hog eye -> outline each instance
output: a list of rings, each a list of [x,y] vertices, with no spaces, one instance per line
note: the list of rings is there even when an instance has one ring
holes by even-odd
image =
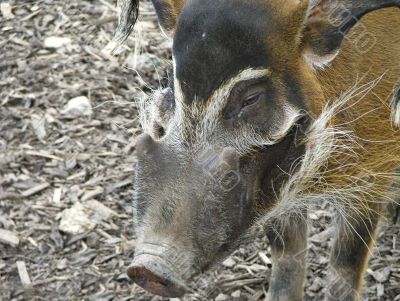
[[[261,82],[259,79],[255,82],[253,81],[249,83],[248,81],[239,83],[231,92],[227,107],[225,108],[224,117],[227,120],[238,117],[242,117],[245,112],[256,104],[262,101],[266,97],[267,93],[267,82],[263,79]]]
[[[242,103],[242,108],[249,106],[253,104],[254,104],[260,100],[262,93],[257,93],[259,94],[254,94],[247,97],[246,97]]]

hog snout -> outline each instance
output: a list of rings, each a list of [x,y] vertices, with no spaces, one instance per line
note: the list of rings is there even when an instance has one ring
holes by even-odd
[[[250,220],[250,201],[243,199],[243,195],[250,195],[247,191],[248,187],[240,169],[240,155],[234,147],[219,145],[190,144],[180,145],[164,140],[155,139],[145,132],[136,138],[136,159],[134,185],[134,212],[136,220],[137,244],[133,261],[127,272],[128,276],[138,285],[151,293],[165,297],[179,297],[192,290],[187,288],[186,281],[190,280],[233,250],[234,242],[241,234],[246,225],[246,220]]]
[[[173,298],[174,297],[181,297],[186,293],[187,289],[182,280],[179,279],[168,265],[169,265],[162,257],[148,254],[143,254],[134,258],[133,262],[129,267],[127,271],[128,276],[138,285],[151,293],[165,297]]]
[[[151,293],[165,297],[179,297],[185,294],[188,290],[185,284],[184,280],[191,276],[187,274],[192,271],[192,257],[190,252],[184,251],[186,248],[179,247],[175,244],[167,243],[164,241],[148,241],[138,245],[135,251],[135,256],[132,263],[127,270],[128,275],[135,283]]]

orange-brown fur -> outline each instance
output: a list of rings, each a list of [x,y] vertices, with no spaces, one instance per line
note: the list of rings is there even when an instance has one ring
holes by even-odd
[[[274,64],[271,68],[273,78],[275,70],[279,71],[284,66],[293,72],[300,83],[313,115],[317,116],[327,104],[336,100],[342,94],[356,86],[358,87],[377,81],[371,90],[353,98],[347,104],[348,109],[342,110],[332,121],[332,126],[350,130],[355,140],[351,146],[357,154],[356,158],[334,156],[330,162],[330,167],[336,171],[327,175],[326,179],[331,185],[339,187],[350,184],[354,180],[351,176],[367,179],[376,184],[370,191],[375,197],[387,195],[389,184],[394,181],[394,172],[400,165],[400,133],[391,120],[391,102],[396,84],[400,79],[400,38],[397,31],[400,27],[399,8],[382,9],[369,14],[362,18],[361,22],[363,26],[356,27],[349,33],[344,41],[339,54],[328,67],[322,70],[315,70],[306,65],[300,53],[306,50],[306,46],[300,44],[296,50],[293,46],[297,41],[297,36],[293,33],[302,26],[301,21],[306,15],[304,6],[299,5],[294,12],[291,5],[283,6],[269,2],[270,9],[276,10],[279,17],[276,18],[277,27],[285,26],[287,35],[283,37],[281,32],[267,38],[266,43],[274,47],[269,49],[273,52]],[[360,53],[354,44],[365,29],[377,39],[374,47],[365,53]],[[371,210],[378,210],[372,204],[380,200],[366,202],[354,205],[367,206],[372,206]],[[288,19],[282,18],[282,14],[300,16],[300,18],[293,17]],[[342,165],[349,166],[338,170],[334,168]]]
[[[350,89],[355,85],[361,86],[382,77],[368,93],[355,97],[347,104],[348,108],[337,115],[333,122],[335,126],[339,126],[351,130],[357,144],[353,146],[358,156],[354,158],[348,158],[333,157],[330,163],[333,167],[346,164],[348,168],[341,168],[327,177],[334,185],[341,186],[349,184],[354,180],[351,176],[364,179],[375,185],[370,188],[370,193],[378,199],[365,200],[360,206],[371,206],[371,210],[378,210],[378,204],[387,195],[389,185],[394,179],[393,174],[400,164],[400,131],[394,127],[391,118],[391,103],[396,83],[400,78],[400,41],[397,30],[400,26],[399,10],[395,7],[374,12],[364,17],[362,22],[371,34],[376,37],[377,41],[374,47],[365,54],[360,54],[355,47],[351,38],[345,40],[338,56],[329,67],[316,73],[316,77],[320,83],[324,97],[323,101],[313,102],[315,108],[313,112],[317,115],[327,102],[337,99],[344,92]],[[348,36],[358,36],[357,27]]]
[[[363,191],[359,201],[355,204],[349,204],[349,208],[354,207],[359,211],[353,213],[359,218],[368,218],[373,214],[381,215],[382,207],[389,197],[389,186],[395,180],[394,173],[400,165],[400,130],[395,128],[391,120],[391,102],[396,83],[400,78],[400,39],[398,33],[400,27],[399,8],[390,8],[377,11],[365,16],[361,22],[377,40],[375,46],[365,54],[360,54],[355,48],[351,36],[355,37],[359,34],[360,28],[355,28],[344,42],[340,53],[331,66],[317,73],[326,101],[333,100],[358,82],[358,85],[366,84],[373,81],[382,76],[382,78],[371,91],[360,100],[360,97],[355,97],[348,105],[353,107],[344,111],[335,118],[334,123],[339,126],[343,124],[352,131],[358,145],[354,145],[358,156],[354,158],[332,158],[331,164],[333,169],[338,165],[348,164],[348,168],[341,168],[328,177],[333,185],[341,186],[352,184],[353,178],[364,178],[371,186]],[[357,291],[361,286],[362,278],[361,276],[366,267],[369,252],[365,252],[363,261],[364,263],[359,272]],[[373,244],[373,232],[369,241],[365,241],[370,248]],[[325,103],[317,103],[316,115]],[[347,159],[346,163],[341,161]]]

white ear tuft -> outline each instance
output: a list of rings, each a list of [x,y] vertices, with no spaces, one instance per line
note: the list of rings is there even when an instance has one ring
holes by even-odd
[[[339,50],[336,51],[332,53],[321,56],[315,53],[310,50],[305,50],[303,54],[303,56],[308,65],[309,65],[313,68],[318,69],[323,69],[328,66],[330,65],[330,64],[335,58],[339,53]]]

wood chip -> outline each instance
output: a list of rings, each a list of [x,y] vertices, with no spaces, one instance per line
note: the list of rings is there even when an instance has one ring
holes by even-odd
[[[63,46],[67,45],[71,43],[71,39],[67,37],[50,36],[45,39],[43,43],[46,48],[59,48]]]
[[[17,247],[19,244],[19,240],[18,236],[14,233],[8,230],[2,229],[0,229],[0,242],[3,243],[7,244],[13,247]]]
[[[26,16],[19,21],[21,22],[26,21],[33,18],[34,17],[40,13],[40,10],[38,10]]]
[[[0,191],[0,200],[19,200],[21,199],[21,195],[16,193],[1,193]]]
[[[382,298],[384,295],[384,285],[380,283],[377,286],[377,296],[378,298]]]
[[[48,183],[42,183],[27,190],[21,193],[22,196],[24,197],[28,197],[33,195],[49,187],[51,185]]]
[[[0,10],[2,14],[5,19],[10,19],[14,18],[14,14],[12,12],[12,8],[9,2],[2,2],[4,3],[0,3]]]
[[[93,112],[90,100],[85,96],[80,96],[70,99],[69,101],[64,107],[61,113],[66,116],[64,117],[73,118],[71,119],[81,116],[89,116],[93,114]],[[61,44],[58,47],[62,46],[61,41],[62,40],[57,40],[56,43]],[[57,38],[60,39],[62,38]]]
[[[98,214],[101,218],[106,220],[110,218],[112,216],[117,216],[117,213],[103,204],[96,200],[89,200],[85,204],[84,203],[85,207],[89,208]]]
[[[24,261],[17,261],[16,263],[18,272],[21,282],[25,289],[31,287],[32,283],[26,267],[26,265]]]
[[[269,267],[273,266],[272,265],[272,262],[271,261],[268,257],[264,252],[259,252],[258,255],[263,263]]]
[[[92,159],[92,155],[87,153],[81,153],[77,154],[75,159],[78,161],[86,161],[90,159],[91,157]]]
[[[43,140],[45,139],[47,135],[46,128],[46,120],[44,116],[41,116],[37,114],[32,114],[31,117],[31,124],[34,131],[36,135],[39,140]]]
[[[88,232],[94,229],[97,224],[89,218],[90,211],[86,207],[79,203],[75,203],[70,209],[66,209],[62,212],[61,217],[59,228],[62,231],[67,233],[76,235],[77,234]]]
[[[60,203],[61,199],[61,198],[63,187],[61,187],[63,186],[59,187],[54,190],[53,199],[53,203],[58,204]]]
[[[101,194],[105,191],[104,190],[102,187],[96,187],[96,189],[89,191],[88,191],[82,196],[81,201],[83,202],[92,199]]]
[[[16,37],[12,37],[11,39],[10,37],[10,41],[18,45],[25,46],[25,47],[29,47],[30,44],[26,41],[20,38]]]
[[[392,266],[388,266],[386,267],[376,271],[372,271],[371,269],[367,269],[367,273],[368,273],[373,277],[374,277],[376,281],[381,283],[386,282],[389,278],[391,272],[393,268]]]
[[[229,257],[223,261],[222,264],[224,266],[228,268],[231,268],[235,266],[236,265],[236,261],[231,257]]]
[[[252,296],[249,300],[250,301],[258,301],[264,294],[264,292],[263,291],[259,291],[257,292],[253,295]]]
[[[237,290],[235,291],[230,295],[234,298],[240,298],[241,294],[241,291],[239,290]]]
[[[64,161],[64,159],[47,153],[42,151],[40,153],[39,151],[27,150],[26,153],[28,155],[42,157],[50,159],[52,159],[60,161]]]

